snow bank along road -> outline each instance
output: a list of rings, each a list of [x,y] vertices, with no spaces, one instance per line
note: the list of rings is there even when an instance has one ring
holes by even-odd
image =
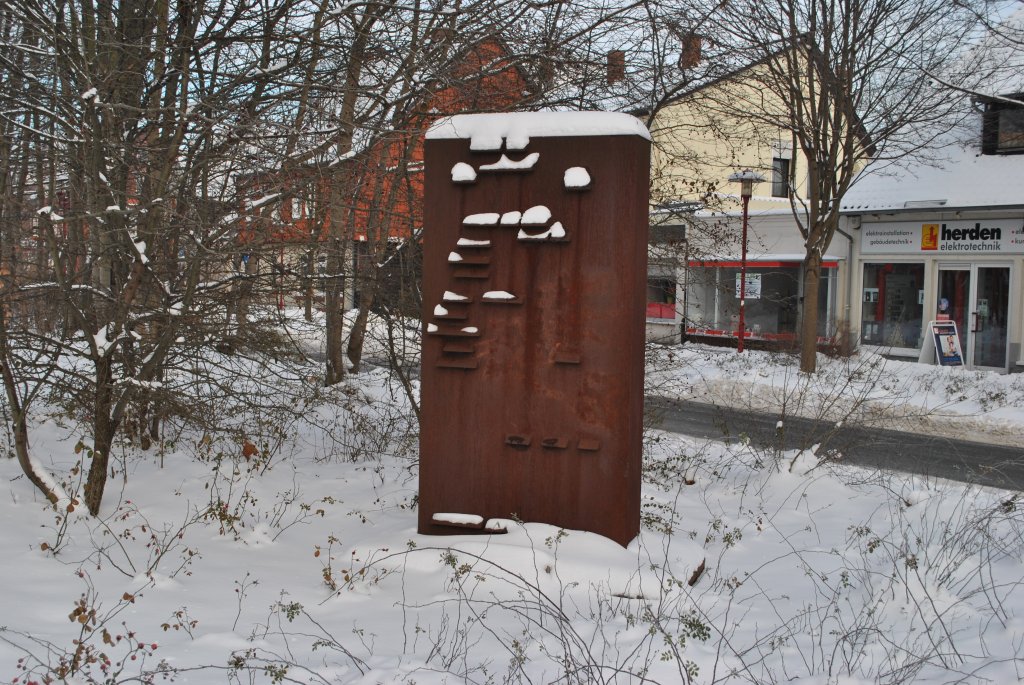
[[[779,416],[730,407],[692,401],[647,396],[645,406],[649,427],[701,438],[723,440],[749,439],[756,446],[786,449],[806,449],[818,444],[817,454],[824,452],[844,461],[866,467],[899,471],[1015,490],[1024,490],[1024,446],[1006,446],[959,440],[944,437],[859,426],[837,426],[832,422],[788,416],[778,429]]]

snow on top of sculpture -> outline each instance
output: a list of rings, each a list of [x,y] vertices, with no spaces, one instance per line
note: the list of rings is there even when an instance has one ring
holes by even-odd
[[[628,114],[613,112],[589,112],[539,112],[457,115],[442,119],[432,126],[426,135],[427,139],[469,139],[471,150],[501,150],[503,142],[507,150],[524,150],[529,144],[530,137],[555,137],[604,136],[638,135],[650,141],[650,133],[640,120]]]

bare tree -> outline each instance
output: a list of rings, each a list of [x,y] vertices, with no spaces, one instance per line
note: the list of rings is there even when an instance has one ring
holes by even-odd
[[[940,0],[882,1],[779,0],[768,4],[747,1],[717,5],[709,12],[708,28],[735,62],[751,66],[746,73],[753,82],[720,89],[722,96],[705,103],[706,107],[743,117],[766,130],[787,132],[805,162],[806,197],[790,192],[791,211],[805,244],[800,329],[802,371],[813,372],[816,367],[816,343],[819,331],[818,306],[822,259],[838,226],[840,202],[868,160],[892,161],[925,152],[943,132],[956,124],[959,103],[927,77],[926,73],[945,73],[973,24],[970,13]]]
[[[950,70],[946,72],[928,72],[928,76],[951,91],[987,104],[1002,104],[1019,105],[1024,103],[1024,8],[1021,3],[966,2],[959,0],[955,4],[974,18],[978,26],[973,40],[967,43]]]
[[[190,355],[203,355],[225,332],[222,322],[236,283],[251,283],[258,277],[255,254],[249,270],[231,270],[231,253],[239,253],[239,226],[260,214],[234,196],[234,177],[265,165],[269,154],[280,160],[282,130],[294,130],[303,95],[303,66],[308,63],[316,7],[292,3],[265,4],[250,2],[159,4],[128,2],[115,5],[43,0],[3,5],[5,37],[1,97],[10,104],[3,112],[3,253],[6,257],[0,353],[7,399],[16,416],[23,416],[42,383],[90,424],[93,440],[84,500],[93,515],[100,509],[114,439],[126,426],[155,432],[159,415],[175,402],[162,381],[164,369]],[[32,270],[21,262],[32,255]],[[251,254],[260,241],[245,247]]]
[[[654,63],[665,58],[666,47],[650,39],[665,34],[657,4],[640,0],[611,8],[599,2],[518,3],[507,0],[477,0],[459,3],[442,0],[426,4],[350,6],[325,24],[320,35],[325,47],[313,81],[323,135],[300,154],[317,169],[326,187],[324,207],[319,210],[326,261],[325,305],[327,320],[326,384],[341,381],[345,372],[342,343],[343,295],[346,285],[359,291],[360,310],[347,346],[348,360],[358,369],[369,309],[380,303],[379,294],[390,287],[380,265],[418,235],[421,194],[418,178],[422,134],[436,119],[447,114],[556,106],[581,108],[630,109],[662,102],[680,83],[658,80]],[[629,50],[631,77],[617,86],[607,81],[607,51],[612,47]],[[353,259],[351,248],[356,238],[365,249],[362,260]],[[344,74],[332,80],[327,74]]]

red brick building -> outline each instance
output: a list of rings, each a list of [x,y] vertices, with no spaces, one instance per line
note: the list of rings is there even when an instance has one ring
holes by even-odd
[[[408,116],[398,117],[400,124],[380,134],[367,147],[330,166],[308,165],[286,172],[247,175],[235,181],[244,203],[240,213],[240,244],[255,243],[274,254],[273,268],[281,275],[325,272],[322,244],[328,240],[340,240],[350,247],[350,263],[358,281],[369,279],[391,281],[391,274],[378,274],[381,264],[397,266],[405,257],[399,253],[409,251],[422,224],[423,179],[423,141],[426,130],[438,119],[456,113],[513,110],[522,106],[531,91],[522,71],[507,59],[508,52],[500,40],[492,38],[462,49],[448,78],[434,83],[425,96],[407,108]],[[329,202],[336,183],[345,185],[341,190],[343,216],[336,227]],[[358,306],[358,285],[348,293]],[[286,291],[282,275],[281,300]]]

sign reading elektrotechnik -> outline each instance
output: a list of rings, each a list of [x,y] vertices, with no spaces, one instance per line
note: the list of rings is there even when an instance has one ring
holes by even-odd
[[[1024,254],[1024,225],[1019,218],[977,221],[962,220],[939,222],[894,222],[864,223],[861,227],[861,254],[954,254],[958,253],[973,254],[983,253],[996,254]]]

